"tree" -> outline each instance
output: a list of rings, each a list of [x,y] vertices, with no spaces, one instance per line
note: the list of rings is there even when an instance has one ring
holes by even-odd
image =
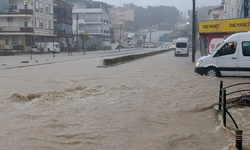
[[[44,52],[45,48],[47,48],[47,43],[38,43],[40,44],[36,44],[36,46],[38,50],[38,51],[43,52]],[[48,48],[49,53],[50,51],[54,51],[53,50],[49,50]]]
[[[172,29],[177,21],[178,21],[177,19],[179,15],[179,12],[177,8],[169,6],[149,6],[146,8],[138,6],[137,6],[132,3],[133,4],[124,4],[125,9],[126,8],[129,8],[134,10],[135,20],[135,26],[133,26],[137,29],[142,28],[148,28],[154,25],[159,24],[165,28],[163,29]]]
[[[9,7],[10,3],[9,5],[9,0],[1,0],[0,3],[0,13],[9,13],[9,11],[10,5]]]
[[[79,35],[79,36],[82,41],[82,45],[84,53],[85,56],[85,46],[84,48],[85,41],[89,40],[89,34],[81,32]]]
[[[129,32],[134,32],[135,30],[135,25],[133,21],[127,20],[126,20],[123,25],[123,30]]]
[[[143,36],[144,42],[144,44],[147,37],[147,34],[144,34]]]
[[[202,6],[204,7],[199,7],[196,9],[197,13],[197,17],[198,21],[202,21],[207,20],[209,10],[214,8],[218,6]],[[189,19],[193,20],[192,19],[192,10],[188,10],[188,13]]]
[[[111,43],[115,43],[115,41],[114,36],[115,32],[113,28],[110,28],[111,39]]]

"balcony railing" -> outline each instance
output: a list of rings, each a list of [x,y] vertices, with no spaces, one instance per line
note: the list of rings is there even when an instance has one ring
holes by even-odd
[[[5,32],[18,32],[33,33],[34,31],[34,29],[30,27],[14,27],[2,26],[0,29],[0,33]]]
[[[4,13],[0,12],[0,15],[7,15],[16,14],[20,14],[33,15],[33,10],[29,9],[10,9],[8,13]]]
[[[57,18],[57,23],[63,23],[72,25],[73,23],[74,22],[70,19]]]

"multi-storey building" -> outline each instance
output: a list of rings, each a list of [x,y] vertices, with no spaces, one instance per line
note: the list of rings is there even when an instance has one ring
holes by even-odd
[[[110,10],[111,21],[112,23],[112,27],[114,31],[114,39],[116,42],[119,41],[120,37],[122,39],[126,38],[125,33],[123,29],[123,26],[126,21],[129,21],[134,22],[134,10],[132,9],[121,7],[112,7]]]
[[[96,45],[101,48],[101,47],[110,46],[110,35],[111,37],[110,30],[110,23],[111,25],[109,10],[109,5],[105,3],[101,2],[94,1],[78,0],[72,0],[74,6],[73,9],[73,33],[75,36],[74,40],[77,44],[76,39],[77,31],[78,29],[78,34],[82,33],[86,33],[89,35],[90,39],[85,42],[85,46],[89,46]],[[81,39],[79,38],[78,37],[79,45],[81,45]],[[78,20],[77,18],[78,15]]]
[[[134,22],[134,10],[132,9],[120,7],[113,7],[110,9],[111,19],[112,25],[123,25],[125,21],[130,21]]]
[[[30,46],[34,45],[35,42],[45,42],[47,38],[52,37],[54,34],[53,30],[54,24],[54,15],[53,11],[54,7],[54,3],[53,0],[10,0],[7,2],[6,0],[6,6],[10,9],[5,9],[1,8],[0,13],[0,49],[10,49],[28,51]]]
[[[72,47],[73,45],[73,36],[72,27],[73,23],[72,14],[73,7],[72,2],[71,0],[55,0],[55,4],[56,4],[54,11],[56,20],[54,25],[55,27],[54,32],[55,30],[56,38],[53,40],[60,43],[61,47],[61,48],[66,47]]]

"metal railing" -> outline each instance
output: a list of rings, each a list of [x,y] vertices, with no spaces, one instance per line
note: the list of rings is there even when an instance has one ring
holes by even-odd
[[[248,102],[250,105],[250,95],[244,94],[241,93],[242,92],[250,92],[250,89],[245,88],[247,89],[236,90],[229,92],[228,91],[230,88],[239,86],[244,85],[250,85],[250,82],[243,83],[239,83],[224,87],[223,81],[220,82],[219,97],[219,102],[218,111],[221,115],[222,113],[223,123],[224,127],[227,127],[227,115],[230,117],[234,124],[237,130],[235,131],[236,133],[236,147],[240,150],[242,150],[242,137],[243,131],[238,129],[240,128],[239,127],[237,123],[233,117],[228,110],[228,109],[239,106],[248,106]],[[236,93],[238,93],[242,94],[240,96],[231,98],[228,98],[229,95],[232,95]]]

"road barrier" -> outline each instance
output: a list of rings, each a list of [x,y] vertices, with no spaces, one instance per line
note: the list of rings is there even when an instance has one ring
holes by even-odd
[[[227,114],[228,114],[237,129],[236,132],[236,147],[240,150],[242,150],[242,139],[243,131],[241,130],[239,130],[239,128],[236,122],[232,116],[229,112],[228,109],[239,106],[249,106],[250,104],[250,95],[244,94],[241,94],[242,91],[243,92],[250,92],[250,89],[244,89],[232,91],[228,93],[227,94],[227,90],[233,87],[239,86],[242,85],[250,85],[250,83],[239,83],[224,87],[223,82],[222,80],[220,83],[219,97],[219,101],[218,112],[222,115],[224,127],[227,127]],[[227,99],[227,95],[231,95],[236,93],[240,93],[240,94],[242,95],[238,97],[232,97],[234,98]],[[230,106],[227,105],[231,104],[230,105]]]
[[[173,50],[174,49],[167,49],[163,50],[153,51],[146,53],[136,54],[124,56],[108,59],[104,59],[103,62],[103,64],[101,65],[106,66],[113,66],[119,64],[123,64],[123,63],[138,59],[146,57],[151,56],[158,54],[159,54]]]

